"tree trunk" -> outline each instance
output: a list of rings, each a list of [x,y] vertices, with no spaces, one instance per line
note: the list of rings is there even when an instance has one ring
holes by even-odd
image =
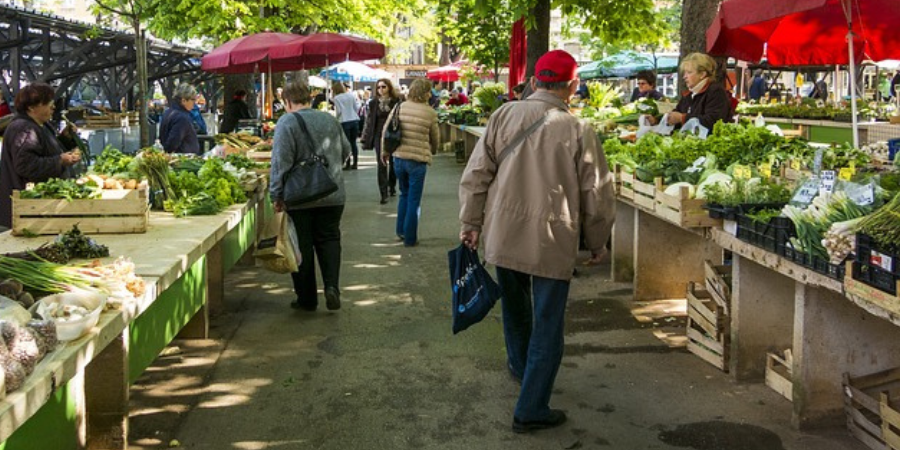
[[[533,75],[535,66],[538,59],[549,50],[549,42],[551,11],[551,4],[550,0],[537,0],[534,7],[531,12],[535,20],[535,28],[527,30],[527,64],[525,74],[526,80]]]
[[[697,52],[706,53],[706,31],[710,25],[718,10],[718,7],[722,0],[684,0],[682,7],[680,59],[690,53]],[[681,92],[687,89],[683,80],[679,76],[678,85],[678,91]],[[717,79],[722,80],[721,74],[724,74],[724,65],[723,61],[717,61],[721,67],[719,71],[720,75]]]
[[[133,19],[133,25],[135,33],[135,43],[138,85],[140,140],[140,148],[150,147],[149,137],[148,102],[149,102],[148,85],[147,46],[146,36],[143,33],[139,19]]]

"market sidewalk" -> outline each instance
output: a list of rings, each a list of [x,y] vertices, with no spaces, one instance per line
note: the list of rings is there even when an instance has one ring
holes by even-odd
[[[169,355],[160,357],[132,389],[131,449],[158,449],[176,445],[190,449],[216,450],[299,449],[611,449],[616,450],[690,448],[701,450],[863,450],[842,428],[800,434],[790,428],[791,404],[761,383],[739,384],[683,349],[672,349],[654,336],[684,325],[681,318],[663,315],[640,323],[630,311],[639,306],[630,301],[630,285],[608,282],[608,266],[581,268],[572,286],[568,308],[566,352],[551,404],[568,412],[570,421],[560,428],[523,436],[509,431],[519,387],[508,377],[498,307],[486,321],[456,336],[451,334],[446,252],[457,244],[457,183],[463,168],[448,154],[438,154],[426,178],[419,247],[406,248],[394,240],[395,200],[379,206],[373,154],[364,151],[359,170],[345,172],[348,197],[343,223],[342,310],[327,313],[322,296],[318,313],[297,312],[288,306],[293,297],[289,278],[252,267],[237,267],[227,276],[227,312],[214,320],[210,341],[176,341]]]

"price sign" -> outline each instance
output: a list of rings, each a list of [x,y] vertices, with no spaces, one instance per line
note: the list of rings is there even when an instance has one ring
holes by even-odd
[[[841,168],[838,175],[839,179],[847,181],[849,181],[855,173],[856,172],[855,168],[849,167],[847,168]]]
[[[770,163],[767,163],[759,165],[759,171],[762,177],[767,178],[771,178],[772,174],[772,167]]]
[[[735,165],[733,172],[735,178],[740,179],[750,179],[752,176],[752,172],[749,166],[741,165]]]
[[[833,192],[835,183],[836,175],[835,171],[831,170],[825,170],[821,172],[821,189],[826,192]]]
[[[858,205],[865,206],[873,204],[875,199],[874,184],[872,184],[858,186],[854,185],[850,185],[846,190],[849,199]]]
[[[802,169],[801,161],[797,160],[791,160],[790,163],[790,169],[798,171]]]
[[[820,182],[818,179],[810,179],[803,184],[797,191],[791,201],[792,204],[803,206],[809,205],[818,194],[819,190]]]

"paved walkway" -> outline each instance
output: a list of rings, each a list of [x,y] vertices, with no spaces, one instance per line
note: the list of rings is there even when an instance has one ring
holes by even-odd
[[[317,314],[294,311],[287,306],[293,298],[289,276],[272,274],[255,267],[237,267],[227,276],[227,312],[214,320],[210,341],[177,341],[133,387],[130,441],[134,449],[182,448],[203,450],[384,449],[587,449],[810,450],[865,449],[840,428],[808,434],[790,429],[790,404],[762,384],[735,384],[729,377],[684,350],[670,348],[655,336],[674,332],[684,321],[659,309],[667,304],[637,305],[630,301],[630,285],[609,283],[607,266],[584,268],[573,282],[568,308],[566,353],[551,404],[568,412],[569,422],[563,427],[522,436],[509,431],[519,387],[507,376],[499,308],[483,323],[457,336],[451,335],[446,252],[457,244],[457,183],[463,168],[448,154],[438,154],[426,178],[419,247],[405,248],[394,240],[395,201],[379,206],[373,154],[364,151],[359,171],[345,172],[349,197],[343,221],[342,309],[335,313],[325,311],[323,297]],[[630,311],[643,305],[660,316],[640,323]]]

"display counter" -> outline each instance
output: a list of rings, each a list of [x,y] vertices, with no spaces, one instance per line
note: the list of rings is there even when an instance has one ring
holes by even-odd
[[[789,362],[790,378],[787,382],[785,395],[792,401],[793,423],[797,428],[839,424],[844,421],[845,398],[841,380],[845,373],[853,377],[900,367],[900,356],[893,343],[900,339],[900,322],[895,305],[886,305],[846,292],[844,281],[832,278],[798,265],[777,255],[739,240],[731,233],[720,228],[682,228],[627,200],[619,198],[612,250],[612,277],[618,281],[634,281],[634,300],[643,301],[659,299],[684,298],[688,282],[704,283],[704,260],[722,265],[726,249],[730,252],[732,268],[731,305],[727,319],[729,326],[728,360],[725,366],[736,381],[764,381],[768,375],[770,354],[780,354],[789,349],[793,357]]]
[[[273,214],[264,189],[253,193],[246,204],[236,205],[217,215],[177,218],[167,213],[151,213],[150,226],[145,234],[99,235],[95,238],[110,249],[111,259],[121,256],[130,257],[135,264],[135,273],[145,279],[147,287],[144,297],[122,309],[104,312],[98,325],[87,335],[59,347],[38,364],[24,387],[8,395],[0,404],[0,450],[32,448],[46,450],[81,448],[122,449],[127,447],[128,388],[176,336],[186,338],[207,338],[210,310],[221,308],[224,292],[224,274],[252,249],[264,218]],[[0,236],[0,254],[39,246],[50,237],[22,238],[5,233]]]

